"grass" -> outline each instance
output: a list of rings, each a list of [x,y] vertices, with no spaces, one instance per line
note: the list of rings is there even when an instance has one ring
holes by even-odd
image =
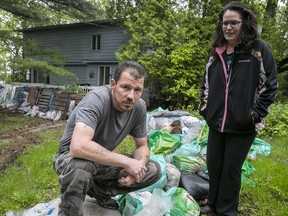
[[[3,122],[1,122],[1,126],[0,131],[1,133],[5,133],[9,132],[10,128],[11,130],[11,125],[15,122],[16,118],[19,122],[15,125],[14,124],[14,128],[17,130],[23,129],[23,124],[25,128],[25,125],[30,121],[32,120],[28,118],[21,118],[10,116],[8,116],[4,118]]]
[[[31,118],[32,117],[28,116],[27,117],[18,115],[12,116],[11,114],[8,116],[3,116],[3,119],[1,115],[1,119],[2,118],[0,122],[1,123],[0,132],[2,134],[9,133],[11,129],[16,132],[21,130],[21,131],[29,129],[31,125]],[[37,124],[35,123],[39,122],[43,121],[43,119],[37,118],[33,118],[34,123],[32,124]],[[17,122],[17,124],[14,123]]]
[[[59,187],[57,177],[52,168],[52,160],[58,146],[58,144],[62,131],[58,129],[52,129],[54,130],[47,131],[40,136],[43,138],[44,142],[38,145],[32,145],[27,149],[26,154],[21,155],[14,163],[6,168],[5,172],[0,175],[0,215],[5,215],[6,212],[10,210],[17,211],[31,207],[39,203],[51,200],[59,196]]]
[[[124,154],[127,153],[132,153],[135,149],[135,145],[133,144],[134,142],[133,138],[130,136],[127,137],[127,138],[123,140],[119,146],[115,149],[116,152]]]
[[[252,163],[256,170],[251,176],[251,178],[256,184],[255,188],[249,185],[244,185],[241,193],[240,200],[240,209],[243,214],[241,215],[270,216],[268,215],[275,216],[273,215],[282,216],[287,215],[288,209],[288,183],[287,179],[288,175],[288,160],[287,155],[288,145],[287,147],[288,140],[288,136],[275,138],[270,140],[266,139],[271,145],[272,143],[271,154],[267,157],[259,157],[255,159]]]
[[[0,175],[0,215],[4,215],[7,211],[11,210],[19,212],[19,211],[30,208],[37,204],[52,200],[59,196],[59,186],[57,177],[52,168],[52,160],[58,146],[59,140],[63,131],[58,128],[45,131],[41,136],[44,141],[40,144],[29,146],[25,154],[22,155]],[[288,210],[287,206],[288,188],[288,167],[287,150],[288,136],[283,136],[271,139],[265,138],[261,138],[272,145],[271,153],[268,157],[262,156],[257,156],[256,160],[251,162],[256,170],[250,177],[256,184],[255,187],[248,185],[243,185],[240,198],[240,216],[266,216],[273,215],[281,216],[287,215]],[[132,138],[128,136],[117,149],[118,152],[124,153],[133,151]]]

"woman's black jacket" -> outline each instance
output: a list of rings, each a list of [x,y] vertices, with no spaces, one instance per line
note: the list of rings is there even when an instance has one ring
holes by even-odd
[[[265,117],[269,112],[269,107],[273,102],[275,98],[278,86],[277,79],[277,72],[275,60],[269,47],[264,41],[258,40],[254,43],[252,51],[247,52],[239,51],[235,46],[235,55],[230,72],[229,76],[227,75],[226,64],[222,54],[226,51],[226,46],[216,48],[216,56],[211,56],[208,61],[203,79],[201,101],[199,108],[200,112],[208,124],[209,128],[230,133],[247,133],[264,128],[265,122]]]

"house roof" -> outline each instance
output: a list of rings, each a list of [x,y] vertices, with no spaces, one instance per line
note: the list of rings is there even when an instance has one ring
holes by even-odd
[[[24,29],[20,29],[19,31],[24,33],[26,32],[30,32],[42,30],[53,29],[59,29],[75,27],[85,26],[89,26],[93,25],[94,26],[105,27],[113,25],[113,26],[118,25],[116,24],[120,22],[117,20],[100,20],[96,21],[86,22],[75,23],[65,24],[55,25],[45,26],[29,28]]]

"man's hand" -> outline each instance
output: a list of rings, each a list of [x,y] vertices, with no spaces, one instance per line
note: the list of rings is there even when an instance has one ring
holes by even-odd
[[[131,162],[127,165],[129,166],[125,167],[125,171],[133,177],[138,184],[144,177],[147,171],[147,169],[145,165],[140,161],[136,159],[131,159]]]
[[[122,185],[128,186],[133,184],[136,183],[136,179],[125,171],[126,170],[121,170],[127,174],[123,176],[118,180],[118,182],[121,186]]]

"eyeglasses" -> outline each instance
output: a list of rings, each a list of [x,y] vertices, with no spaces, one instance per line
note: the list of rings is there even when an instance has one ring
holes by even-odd
[[[222,26],[226,28],[230,24],[231,27],[234,28],[238,27],[240,25],[238,24],[244,21],[232,20],[226,20],[221,22]]]

